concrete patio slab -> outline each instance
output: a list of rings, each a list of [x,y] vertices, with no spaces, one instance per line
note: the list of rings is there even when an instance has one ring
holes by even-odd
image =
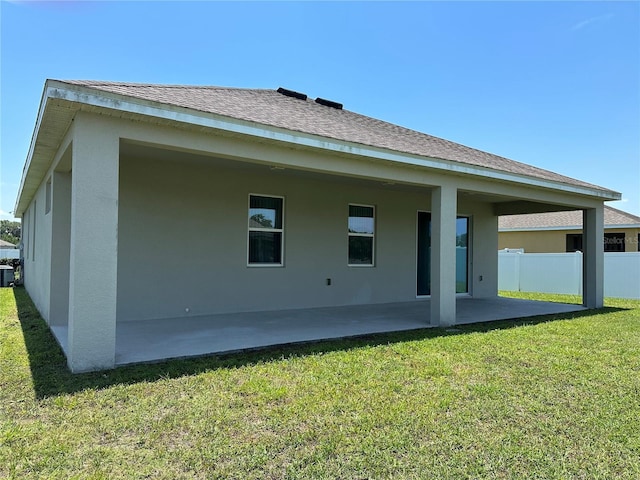
[[[118,365],[233,351],[299,342],[348,337],[376,333],[411,330],[431,327],[429,299],[419,301],[398,303],[258,312],[213,315],[207,316],[118,323],[116,337],[116,361]],[[477,299],[461,296],[457,301],[457,324],[465,324],[585,310],[583,306],[505,298]]]
[[[342,338],[378,333],[431,328],[429,298],[411,302],[240,313],[126,322],[118,322],[116,329],[116,364],[121,365],[227,352],[300,342]],[[586,309],[581,305],[534,301],[499,297],[495,298],[458,297],[456,304],[456,325],[581,311]],[[66,353],[68,330],[66,326],[52,326],[52,331]]]

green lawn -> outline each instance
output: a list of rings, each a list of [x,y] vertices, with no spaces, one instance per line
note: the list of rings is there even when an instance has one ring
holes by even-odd
[[[401,478],[640,478],[640,301],[610,301],[605,309],[586,313],[461,327],[454,331],[432,329],[343,341],[332,341],[225,357],[212,357],[122,368],[102,373],[72,375],[66,370],[64,357],[23,289],[0,288],[0,478],[233,478],[394,479]],[[533,296],[540,299],[562,300],[567,297]]]

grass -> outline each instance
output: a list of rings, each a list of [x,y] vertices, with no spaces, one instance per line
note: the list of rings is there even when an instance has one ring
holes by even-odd
[[[433,329],[261,351],[249,354],[195,359],[126,367],[99,373],[70,375],[63,356],[23,288],[0,289],[0,478],[158,478],[319,479],[452,478],[640,478],[640,301],[610,301],[605,309],[577,314],[458,327],[455,332]],[[576,300],[559,296],[519,296],[537,299]]]

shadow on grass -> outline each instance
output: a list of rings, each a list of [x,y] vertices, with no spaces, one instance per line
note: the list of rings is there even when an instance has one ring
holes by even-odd
[[[526,325],[534,325],[552,321],[570,319],[625,310],[621,308],[607,307],[601,309],[525,318],[517,320],[500,321],[461,325],[451,329],[435,328],[365,335],[344,339],[324,340],[261,348],[230,354],[212,355],[119,367],[112,370],[79,374],[72,374],[67,366],[65,355],[45,322],[41,317],[24,288],[14,288],[17,311],[25,342],[36,396],[40,398],[76,392],[87,389],[99,389],[121,384],[127,384],[186,376],[223,368],[234,368],[293,357],[300,357],[322,353],[456,335],[480,333]]]

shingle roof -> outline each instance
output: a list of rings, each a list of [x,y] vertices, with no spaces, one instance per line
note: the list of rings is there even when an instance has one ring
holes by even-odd
[[[345,110],[321,105],[310,99],[302,100],[282,95],[275,90],[231,88],[212,86],[162,85],[95,81],[69,80],[60,82],[150,101],[233,118],[268,126],[374,147],[469,165],[582,187],[608,191],[604,188],[529,165],[376,119]]]
[[[7,241],[0,239],[0,248],[16,248],[16,245],[13,244]]]
[[[567,211],[514,215],[508,215],[499,217],[499,230],[505,230],[514,229],[521,230],[555,228],[566,227],[567,229],[582,228],[582,210],[575,210],[573,211]],[[633,225],[640,228],[640,217],[634,215],[605,205],[604,210],[604,220],[605,228],[615,227],[617,225]]]

